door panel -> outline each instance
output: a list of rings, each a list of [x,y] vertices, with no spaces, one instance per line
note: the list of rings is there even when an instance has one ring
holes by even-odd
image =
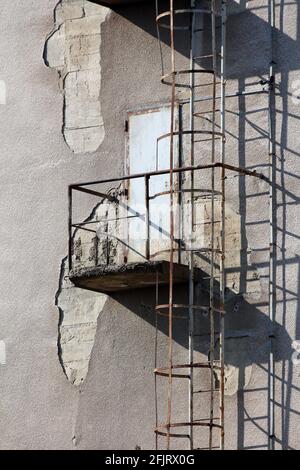
[[[171,110],[169,106],[129,114],[129,136],[127,162],[128,171],[130,175],[164,169],[168,169],[170,165],[170,136],[158,140],[159,137],[170,132]],[[169,190],[169,174],[151,176],[149,183],[149,193],[150,199],[149,204],[150,226],[150,255],[169,248],[170,215],[169,210],[170,195],[165,195],[153,198],[155,194]],[[146,232],[146,224],[145,183],[144,178],[130,179],[128,190],[128,215],[133,216],[128,221],[128,261],[145,260]],[[179,158],[177,135],[174,139],[174,167],[178,166]],[[168,253],[156,255],[155,259],[168,259]],[[177,174],[174,178],[174,186],[178,184]],[[178,112],[176,112],[176,129],[178,125]]]

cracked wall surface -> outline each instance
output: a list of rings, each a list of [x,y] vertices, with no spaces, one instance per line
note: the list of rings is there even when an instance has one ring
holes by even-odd
[[[74,153],[95,152],[104,139],[104,129],[100,98],[101,82],[101,59],[100,55],[101,39],[101,25],[105,20],[110,10],[85,0],[61,0],[55,10],[55,25],[53,30],[49,35],[46,42],[44,52],[44,58],[46,65],[56,70],[59,75],[59,84],[64,98],[62,131],[67,144]]]
[[[0,392],[1,396],[0,449],[84,449],[154,449],[155,406],[153,372],[155,335],[155,292],[146,289],[107,299],[104,306],[92,296],[85,299],[92,311],[92,320],[74,291],[68,290],[67,279],[61,285],[63,289],[55,306],[54,298],[58,285],[58,271],[67,251],[68,185],[81,181],[118,177],[126,174],[124,159],[126,144],[124,121],[127,111],[169,102],[171,89],[160,84],[160,66],[153,1],[132,5],[110,13],[101,24],[101,112],[105,125],[105,135],[99,151],[74,155],[61,136],[62,98],[58,85],[56,68],[46,68],[42,56],[46,35],[53,30],[53,12],[58,0],[32,0],[20,1],[2,0],[0,39],[1,78],[7,85],[7,103],[0,107],[2,199],[0,207],[2,248],[0,277],[1,301],[1,338],[6,344],[6,364],[1,364]],[[262,294],[245,299],[245,284],[236,283],[226,304],[227,380],[225,449],[268,449],[268,360],[271,334],[275,350],[275,445],[277,449],[299,449],[300,383],[299,362],[294,362],[296,345],[300,340],[299,286],[299,128],[300,110],[293,86],[299,78],[300,53],[297,23],[299,4],[277,3],[275,11],[276,98],[277,245],[276,274],[277,299],[275,329],[268,319],[268,195],[260,182],[227,173],[226,183],[226,202],[241,219],[243,234],[243,262],[247,266],[246,254],[251,246],[250,261],[259,278]],[[228,93],[249,91],[268,73],[270,43],[267,4],[254,0],[243,6],[247,11],[228,19]],[[240,95],[226,103],[226,157],[229,164],[255,169],[268,175],[268,94]],[[69,350],[73,358],[85,340],[84,329],[75,329],[79,339],[73,338],[67,319],[74,325],[79,302],[84,323],[93,325],[88,337],[89,349],[95,334],[92,352],[81,356],[89,359],[87,376],[82,385],[75,387],[65,378],[57,353],[59,315],[65,314],[65,359]],[[180,320],[176,325],[175,360],[187,360],[187,338]],[[162,317],[158,334],[161,364],[165,365],[167,325]],[[74,383],[79,383],[87,366],[83,358],[81,371],[74,359],[68,372]],[[176,402],[178,409],[186,411],[187,389],[182,389]],[[93,259],[95,247],[91,242],[91,253],[81,235],[82,261],[85,254]],[[207,404],[198,393],[198,415],[206,416]],[[200,359],[207,360],[209,341],[198,347]],[[94,205],[83,203],[81,216],[85,217]],[[199,325],[202,335],[205,318],[201,317]],[[76,2],[62,2],[73,10]],[[237,269],[233,263],[232,278]],[[78,241],[78,258],[81,251]]]

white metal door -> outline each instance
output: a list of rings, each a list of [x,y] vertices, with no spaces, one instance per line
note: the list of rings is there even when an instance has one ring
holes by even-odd
[[[127,170],[130,175],[166,169],[170,167],[170,137],[160,138],[170,132],[171,111],[169,106],[129,114],[129,135],[127,165]],[[169,237],[170,223],[169,206],[170,196],[167,194],[153,198],[154,195],[169,190],[169,174],[161,175],[151,176],[149,183],[149,193],[150,199],[149,204],[150,226],[150,252],[151,256],[158,252],[154,259],[168,258],[168,254],[160,252],[169,247]],[[128,190],[128,215],[132,217],[128,219],[128,261],[133,261],[145,259],[146,231],[146,225],[145,182],[144,178],[130,179]],[[174,167],[178,165],[178,146],[177,139],[175,139],[174,156]],[[174,183],[178,179],[174,177]]]

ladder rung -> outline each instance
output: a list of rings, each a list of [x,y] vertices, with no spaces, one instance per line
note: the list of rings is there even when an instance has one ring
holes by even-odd
[[[211,367],[211,363],[208,361],[206,362],[197,363],[199,364],[199,367]],[[214,360],[212,366],[215,367],[213,366],[217,366],[219,365],[215,363],[219,363],[222,361],[218,360]]]
[[[154,374],[164,377],[168,377],[170,375],[169,371],[184,369],[199,368],[219,368],[221,367],[215,363],[217,362],[221,362],[217,360],[214,360],[212,366],[209,361],[196,363],[178,364],[172,365],[171,370],[169,366],[165,367],[161,367],[154,369]],[[175,374],[172,372],[172,376],[180,378],[189,378],[190,376],[186,374]]]
[[[209,58],[213,58],[214,55],[212,54],[209,54],[205,55],[199,56],[195,56],[194,55],[193,60],[199,60]],[[215,53],[217,54],[215,55],[220,57],[222,55],[219,53]]]
[[[184,248],[179,249],[183,252],[187,251],[188,252],[200,252],[204,253],[208,252],[208,253],[212,252],[221,254],[223,252],[219,249],[203,248],[196,248],[192,249]]]
[[[216,112],[220,112],[220,109],[216,109],[213,111],[214,110],[210,110],[199,112],[194,113],[193,116],[204,115],[210,113]]]
[[[202,280],[209,280],[212,278],[210,276],[206,276],[208,277],[203,277]],[[214,280],[215,278],[215,280],[220,278],[220,276],[216,275],[213,277]]]
[[[209,389],[205,389],[207,390],[201,390],[193,391],[193,394],[204,393],[209,393],[212,391]],[[214,389],[213,392],[220,392],[220,389]]]
[[[167,311],[167,313],[170,308],[175,309],[191,309],[196,311],[202,311],[209,312],[211,306],[205,305],[181,304],[173,303],[174,304],[162,304],[156,305],[155,309],[158,313],[162,314],[161,310],[165,310]],[[225,313],[225,310],[219,308],[213,307],[212,310],[218,313]],[[165,315],[168,316],[168,313]]]
[[[195,85],[192,87],[195,88],[205,87],[207,86],[220,85],[223,83],[219,81],[215,81],[217,82],[209,82],[201,84]],[[212,98],[213,100],[213,97]]]
[[[206,55],[198,56],[194,56],[193,59],[194,60],[200,59],[211,58],[213,57],[213,54],[208,54]]]
[[[203,447],[195,448],[195,450],[216,450],[216,449],[220,450],[220,447],[218,446],[213,446],[211,447]]]
[[[203,112],[201,116],[200,113],[194,113],[193,116],[198,118],[201,119],[206,120],[204,121],[211,123],[209,124],[213,124],[213,120],[210,118],[204,115],[206,114],[204,113]],[[215,125],[218,127],[219,127],[216,123]],[[213,112],[212,110],[211,112]]]
[[[212,141],[213,139],[213,137],[209,138],[199,140],[195,140],[194,143],[199,143],[208,141]],[[215,136],[214,139],[217,140],[221,139],[221,137],[219,136]]]
[[[209,253],[213,252],[218,254],[222,254],[222,251],[218,249],[215,249],[213,250],[209,248],[197,248],[193,249],[183,248],[175,248],[174,246],[173,251],[174,252],[182,252],[180,253],[189,252],[208,253]],[[150,256],[150,258],[154,258],[158,255],[164,253],[168,253],[172,250],[161,250],[154,253]]]
[[[214,428],[218,428],[223,430],[224,427],[220,424],[214,423],[214,419],[209,419],[209,422],[202,422],[201,420],[197,421],[196,420],[189,422],[176,422],[164,424],[157,426],[154,431],[157,434],[162,436],[166,436],[180,438],[184,438],[189,437],[190,439],[190,434],[182,433],[176,433],[170,432],[171,429],[176,428],[188,427],[192,426],[207,427],[211,429]]]
[[[207,422],[219,420],[222,418],[218,417],[214,417],[212,418],[206,418],[194,419],[193,422],[196,422],[209,421]]]

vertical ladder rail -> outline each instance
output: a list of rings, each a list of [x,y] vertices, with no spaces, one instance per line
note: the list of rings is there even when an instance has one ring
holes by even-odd
[[[189,364],[192,366],[194,362],[194,309],[190,306],[194,305],[194,254],[192,250],[189,253],[189,333]],[[190,165],[194,167],[194,94],[195,78],[193,72],[190,75],[190,95],[189,112],[190,132]],[[194,407],[194,374],[193,367],[190,368],[189,391],[189,422],[191,423],[190,428],[190,449],[194,449],[193,435]],[[194,228],[194,172],[191,170],[190,179],[190,226],[189,235],[191,246],[193,248]],[[195,24],[195,15],[192,11],[190,22],[190,70],[194,70],[195,65],[194,56],[194,44],[195,40],[194,36]],[[195,1],[191,0],[191,10],[195,5]]]
[[[172,412],[172,389],[173,343],[173,273],[174,251],[174,204],[173,183],[174,149],[174,141],[175,95],[175,56],[174,33],[174,0],[170,0],[170,36],[171,58],[172,89],[171,96],[171,113],[170,136],[170,214],[170,243],[169,266],[169,326],[168,330],[169,334],[168,359],[169,364],[168,379],[168,398],[167,421],[167,450],[170,450],[170,432]]]
[[[269,69],[269,96],[268,109],[269,113],[268,117],[269,137],[269,177],[270,181],[269,192],[269,285],[269,318],[272,328],[276,317],[276,150],[275,117],[276,113],[275,108],[275,67],[273,55],[275,22],[275,0],[270,0],[269,14],[270,32],[270,41],[271,55]],[[268,428],[268,450],[275,450],[275,367],[273,330],[270,336],[268,375],[268,413],[269,419]]]
[[[220,450],[224,449],[225,430],[224,413],[224,395],[225,379],[224,375],[225,335],[224,327],[225,301],[225,284],[226,280],[225,275],[225,208],[225,167],[222,165],[220,179],[221,187],[221,224],[220,228],[221,242],[220,267],[220,405],[220,423],[221,427],[220,438]],[[222,0],[221,11],[221,42],[220,65],[221,96],[220,103],[220,129],[222,137],[221,136],[220,151],[220,162],[224,165],[226,161],[225,150],[225,108],[226,76],[226,63],[225,59],[226,53],[226,33],[227,11],[226,0]]]
[[[210,309],[209,313],[210,317],[210,353],[209,357],[210,367],[210,415],[209,438],[208,446],[210,451],[212,447],[213,435],[214,411],[214,359],[215,341],[214,300],[215,268],[215,169],[212,167],[211,174],[211,238],[210,271],[210,278],[209,297]],[[215,33],[216,29],[215,20],[215,0],[211,0],[211,27],[212,39],[213,85],[212,114],[212,130],[211,153],[211,162],[213,166],[215,162],[215,124],[216,94],[216,42]]]

